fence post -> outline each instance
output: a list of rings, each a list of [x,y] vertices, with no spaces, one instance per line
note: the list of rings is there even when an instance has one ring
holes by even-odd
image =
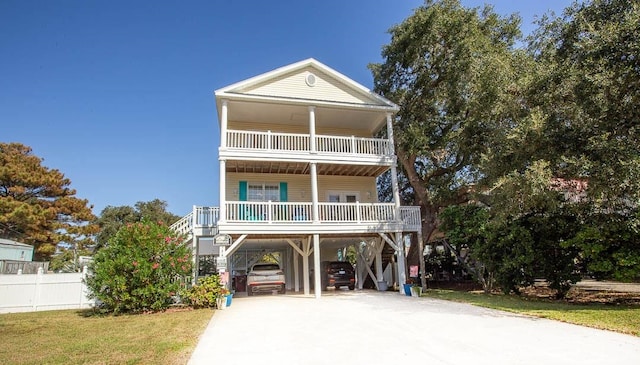
[[[88,267],[84,264],[82,271],[82,275],[80,281],[80,289],[81,287],[80,293],[80,297],[79,308],[81,309],[84,307],[86,295],[87,293],[87,289],[85,281],[88,275]]]
[[[33,302],[33,311],[37,311],[38,306],[40,298],[40,294],[41,288],[40,288],[44,272],[42,267],[39,267],[36,275],[35,286],[35,290]]]

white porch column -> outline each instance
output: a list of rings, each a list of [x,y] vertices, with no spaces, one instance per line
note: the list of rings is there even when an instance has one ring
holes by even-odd
[[[404,251],[404,244],[402,234],[401,232],[395,233],[395,238],[396,244],[399,248],[397,252],[398,276],[398,280],[399,290],[400,294],[403,294],[403,286],[406,282],[406,259]]]
[[[312,153],[316,153],[316,140],[315,135],[316,133],[315,128],[316,130],[315,123],[315,106],[310,106],[308,107],[309,113],[309,124],[310,144],[310,148]]]
[[[359,290],[363,290],[363,286],[364,278],[367,276],[363,275],[364,270],[363,269],[366,264],[365,260],[362,257],[359,247],[357,247],[356,264],[356,281],[357,287]]]
[[[392,188],[395,207],[396,220],[400,219],[399,211],[400,207],[400,199],[398,183],[398,179],[396,163],[394,162],[391,168]]]
[[[374,242],[375,248],[375,260],[376,276],[376,280],[379,282],[384,280],[383,277],[382,256],[382,247],[383,247],[385,243],[382,239],[378,240],[380,241]]]
[[[197,284],[199,260],[198,259],[198,237],[194,234],[192,234],[192,266],[193,264],[192,271],[192,280],[193,280],[192,284]],[[194,212],[195,214],[195,210],[194,208]]]
[[[220,131],[220,147],[222,148],[226,148],[227,146],[227,137],[228,115],[228,101],[226,100],[222,100],[221,110]]]
[[[319,223],[319,214],[318,197],[317,170],[317,166],[315,162],[310,163],[311,181],[312,213],[312,217],[313,223]]]
[[[394,157],[395,160],[391,167],[392,189],[394,201],[396,208],[396,220],[400,220],[399,211],[400,205],[400,201],[397,174],[397,158]],[[395,156],[394,137],[392,117],[392,113],[387,113],[386,119],[387,131],[390,149],[392,150],[389,152]]]
[[[303,256],[303,286],[305,295],[310,295],[309,270],[309,249],[310,243],[308,238],[304,238],[302,242],[302,248],[305,253]]]
[[[391,113],[387,113],[386,121],[387,129],[387,134],[391,151],[389,151],[389,153],[394,154],[395,150],[394,143],[394,135],[393,130],[392,115]]]
[[[322,289],[321,284],[321,274],[320,261],[319,234],[313,234],[314,260],[314,288],[315,298],[318,299],[321,297],[321,293]]]
[[[220,167],[219,174],[219,222],[226,223],[226,160],[222,159],[219,162]]]
[[[424,256],[424,246],[421,228],[417,233],[417,238],[419,246],[419,251],[420,263],[419,261],[421,284],[422,288],[425,289],[427,288],[426,276],[426,272]]]
[[[293,250],[292,255],[293,253],[293,262],[294,282],[294,291],[299,293],[300,285],[299,270],[300,272],[299,266],[299,262],[298,260],[299,254],[297,250]]]

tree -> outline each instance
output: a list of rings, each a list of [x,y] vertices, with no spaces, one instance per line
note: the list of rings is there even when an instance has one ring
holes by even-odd
[[[167,202],[157,199],[147,202],[138,201],[133,207],[129,206],[108,206],[102,210],[100,217],[96,219],[95,223],[100,227],[100,231],[96,236],[97,249],[106,246],[110,238],[114,236],[119,229],[127,224],[139,222],[145,219],[151,221],[167,223],[169,226],[181,218],[171,213],[166,210],[167,206]]]
[[[71,181],[58,170],[49,168],[42,165],[43,160],[33,154],[30,147],[17,143],[0,143],[0,235],[34,245],[37,259],[48,259],[55,251],[57,245],[62,242],[74,245],[81,249],[91,243],[91,235],[96,232],[96,226],[89,223],[95,219],[87,200],[75,197],[76,191],[70,188]]]
[[[539,74],[531,93],[531,103],[542,111],[544,134],[549,140],[548,147],[549,155],[554,155],[553,168],[561,177],[586,181],[588,187],[582,197],[582,209],[576,213],[583,223],[580,232],[565,245],[573,244],[578,249],[585,268],[596,277],[632,280],[640,277],[640,241],[637,237],[640,232],[640,108],[640,41],[640,3],[629,0],[595,0],[572,4],[560,18],[545,17],[530,44],[530,50],[545,71]]]
[[[92,298],[102,301],[104,311],[116,314],[130,312],[136,313],[148,311],[157,311],[165,309],[174,302],[174,298],[189,282],[192,268],[191,251],[186,245],[184,238],[172,231],[165,224],[144,220],[140,222],[123,226],[109,242],[109,245],[97,252],[90,266],[91,275],[85,280]]]
[[[390,30],[391,43],[382,48],[383,63],[370,65],[374,78],[375,91],[401,106],[393,125],[400,168],[411,187],[416,204],[422,208],[424,237],[428,242],[437,227],[437,214],[444,207],[465,202],[480,176],[477,165],[487,145],[486,136],[491,135],[494,124],[509,117],[513,107],[505,102],[514,99],[508,95],[516,89],[514,74],[521,61],[514,56],[513,46],[519,35],[519,18],[514,15],[504,18],[494,13],[491,7],[469,9],[462,7],[457,0],[427,0],[424,5],[415,10],[414,14]],[[412,244],[409,254],[409,261],[417,261],[417,251]]]

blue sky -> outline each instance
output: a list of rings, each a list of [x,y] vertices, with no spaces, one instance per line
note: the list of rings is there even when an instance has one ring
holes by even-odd
[[[294,62],[312,57],[371,89],[373,80],[366,64],[381,61],[380,50],[389,40],[388,29],[406,18],[423,2],[418,0],[232,1],[134,1],[2,0],[0,6],[0,142],[20,142],[33,148],[35,154],[44,159],[44,165],[61,171],[70,179],[78,197],[88,199],[97,215],[106,206],[128,205],[157,198],[167,201],[171,212],[180,215],[188,213],[193,205],[218,205],[218,171],[217,150],[219,138],[213,90]],[[571,0],[488,0],[499,14],[519,13],[523,20],[523,33],[531,32],[533,18],[551,10],[560,13]],[[463,6],[482,6],[486,1],[462,0]]]

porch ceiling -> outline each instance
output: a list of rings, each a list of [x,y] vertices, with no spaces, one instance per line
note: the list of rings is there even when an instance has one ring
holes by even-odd
[[[229,120],[244,122],[253,122],[309,126],[308,99],[304,105],[296,104],[280,104],[260,102],[240,101],[229,101],[229,109],[228,116]],[[355,129],[366,130],[372,134],[386,124],[386,111],[370,110],[359,108],[345,108],[317,107],[315,111],[316,121],[316,127]]]
[[[301,162],[265,161],[227,160],[226,167],[226,172],[243,173],[260,173],[283,174],[309,174],[310,170],[309,163]],[[352,176],[377,177],[388,169],[388,166],[368,165],[332,164],[317,164],[317,171],[319,175],[342,176]]]
[[[302,239],[308,238],[305,236],[288,235],[285,237],[274,237],[274,235],[250,235],[241,245],[239,249],[258,250],[281,250],[290,247],[289,243],[284,239],[286,238],[290,239],[296,243],[300,243]],[[321,236],[320,246],[322,250],[329,249],[337,249],[358,243],[363,239],[370,239],[379,237],[377,234],[373,235],[368,234],[364,235]],[[234,241],[238,237],[233,237]]]

